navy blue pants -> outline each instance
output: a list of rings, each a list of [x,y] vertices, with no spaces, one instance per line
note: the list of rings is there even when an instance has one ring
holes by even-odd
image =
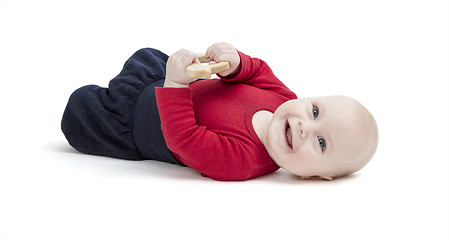
[[[166,63],[169,56],[155,49],[145,48],[137,51],[127,60],[121,72],[109,82],[108,89],[94,85],[87,85],[76,90],[70,97],[62,118],[61,127],[64,134],[70,145],[79,151],[84,153],[131,160],[137,160],[152,159],[185,166],[175,158],[167,147],[163,135],[154,91],[154,87],[162,87],[164,83]]]

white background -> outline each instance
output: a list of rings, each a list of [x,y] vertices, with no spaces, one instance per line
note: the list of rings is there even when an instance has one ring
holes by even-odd
[[[449,239],[448,121],[449,101],[448,1],[210,1],[196,2],[176,1],[0,1],[0,239],[43,239],[47,240],[86,239],[337,239]],[[333,181],[302,181],[281,170],[273,174],[244,182],[218,182],[202,177],[194,170],[151,161],[135,162],[80,154],[70,148],[60,130],[60,120],[69,95],[78,87],[88,84],[106,85],[120,70],[127,58],[139,48],[152,46],[170,54],[182,48],[202,53],[211,43],[225,40],[247,54],[266,60],[277,76],[295,91],[299,97],[336,94],[352,96],[362,102],[377,119],[380,132],[380,141],[377,153],[366,167],[352,176]]]

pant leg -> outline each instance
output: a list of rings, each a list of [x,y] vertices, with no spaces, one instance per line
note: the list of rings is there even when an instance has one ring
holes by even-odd
[[[84,153],[112,157],[134,160],[146,159],[138,151],[133,139],[133,117],[135,105],[141,93],[146,86],[158,80],[165,78],[165,67],[168,56],[158,50],[146,48],[139,50],[130,57],[126,62],[120,74],[110,81],[108,88],[104,88],[94,85],[90,85],[82,87],[75,91],[70,97],[62,118],[61,126],[62,130],[68,141],[74,148]]]
[[[79,151],[88,154],[133,160],[140,160],[144,159],[137,150],[132,140],[132,130],[129,125],[122,121],[123,118],[116,112],[110,110],[115,108],[108,98],[108,89],[93,85],[89,85],[77,89],[70,97],[62,118],[61,127],[64,134],[70,145]]]

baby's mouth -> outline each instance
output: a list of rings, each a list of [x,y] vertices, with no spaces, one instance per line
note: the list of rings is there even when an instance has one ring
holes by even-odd
[[[290,126],[288,120],[286,121],[285,130],[285,135],[287,144],[291,150],[292,148],[293,150],[292,143],[292,134]]]

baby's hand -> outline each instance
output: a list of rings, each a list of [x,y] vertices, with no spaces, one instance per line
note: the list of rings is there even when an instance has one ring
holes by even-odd
[[[229,62],[230,66],[227,70],[220,73],[219,75],[224,76],[222,77],[227,76],[238,71],[235,70],[238,70],[240,63],[240,59],[239,55],[237,51],[233,46],[228,43],[220,42],[221,43],[216,43],[212,45],[208,48],[206,52],[206,56],[210,60],[216,62],[220,62],[225,61]]]
[[[197,79],[188,77],[185,70],[190,64],[195,62],[199,63],[197,54],[192,52],[188,50],[182,49],[170,56],[167,62],[166,71],[166,76],[165,80],[164,87],[175,87],[180,88],[185,87],[183,88],[189,87],[190,83]]]

